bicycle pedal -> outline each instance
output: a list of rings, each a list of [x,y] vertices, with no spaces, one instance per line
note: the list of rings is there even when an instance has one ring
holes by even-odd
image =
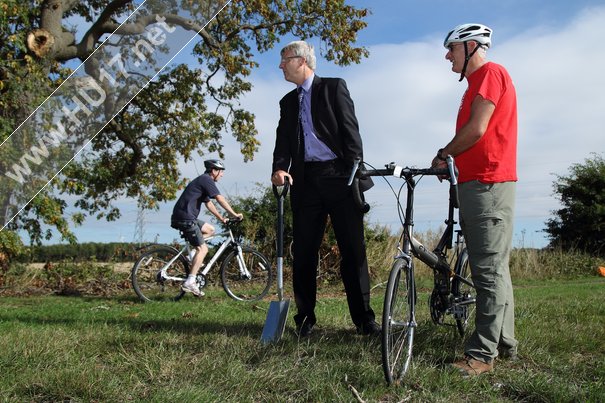
[[[451,307],[450,312],[454,319],[459,320],[466,320],[468,317],[468,311],[466,306],[464,305],[460,305],[456,304]]]

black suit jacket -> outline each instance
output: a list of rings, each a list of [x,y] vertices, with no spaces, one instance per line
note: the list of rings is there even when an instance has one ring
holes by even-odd
[[[352,167],[355,159],[359,158],[363,160],[362,142],[352,100],[344,80],[339,78],[323,78],[315,75],[312,85],[311,96],[311,113],[316,136],[322,141],[333,151],[346,167]],[[280,100],[280,118],[276,133],[276,141],[273,156],[272,172],[279,170],[288,171],[293,177],[295,185],[292,189],[292,198],[295,203],[296,196],[304,187],[304,153],[301,134],[298,125],[299,104],[297,90],[293,89]],[[365,191],[372,186],[372,182],[369,180],[361,186]]]

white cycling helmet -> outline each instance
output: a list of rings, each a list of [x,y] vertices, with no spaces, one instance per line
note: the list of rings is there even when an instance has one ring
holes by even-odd
[[[444,47],[448,48],[451,43],[460,43],[470,41],[475,41],[484,46],[489,48],[491,45],[492,30],[485,25],[472,23],[468,23],[466,24],[458,25],[451,31],[447,35],[444,41]]]
[[[478,50],[483,47],[489,48],[491,45],[492,30],[487,26],[480,24],[468,23],[470,24],[463,24],[456,27],[448,33],[444,41],[444,47],[449,50],[452,43],[462,43],[464,46],[465,58],[464,65],[461,72],[459,81],[463,80],[469,61]],[[467,42],[474,41],[480,45],[476,46],[473,51],[469,53]]]

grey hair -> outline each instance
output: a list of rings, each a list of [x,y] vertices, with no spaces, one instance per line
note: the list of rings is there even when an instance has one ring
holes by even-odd
[[[304,41],[293,41],[283,47],[280,54],[282,55],[288,50],[292,52],[294,56],[299,56],[305,58],[307,64],[310,69],[315,70],[316,66],[316,58],[313,46]]]
[[[481,57],[482,58],[486,58],[487,56],[487,49],[484,45],[478,44],[479,46],[479,48],[477,52]]]

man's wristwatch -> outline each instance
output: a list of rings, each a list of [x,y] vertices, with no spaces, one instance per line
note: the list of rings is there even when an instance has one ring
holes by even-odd
[[[437,156],[437,158],[443,161],[446,161],[446,157],[443,156],[442,153],[444,149],[442,148],[440,149],[439,149],[436,156]]]

